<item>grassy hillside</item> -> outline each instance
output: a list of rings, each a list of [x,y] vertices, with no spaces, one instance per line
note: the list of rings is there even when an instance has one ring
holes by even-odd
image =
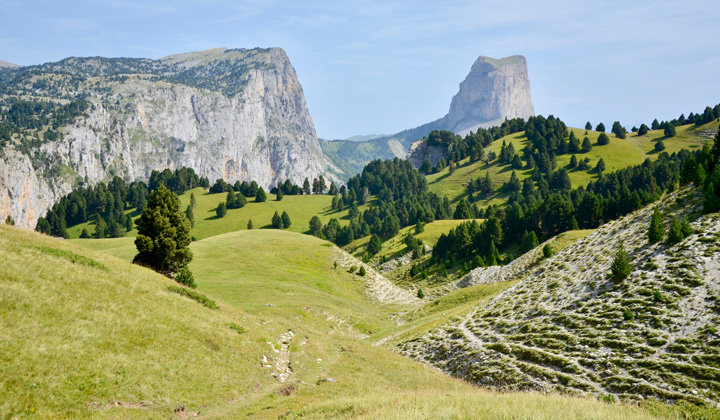
[[[276,211],[281,215],[284,210],[289,214],[292,224],[288,230],[294,232],[305,232],[309,230],[308,223],[311,218],[316,215],[326,224],[331,218],[337,218],[342,225],[349,223],[348,216],[349,208],[341,212],[331,210],[332,195],[320,195],[284,196],[283,200],[278,202],[274,194],[267,194],[267,201],[262,203],[256,203],[252,197],[242,209],[229,209],[225,217],[218,218],[215,211],[219,203],[226,201],[226,193],[211,194],[199,187],[186,192],[180,196],[182,211],[190,204],[190,195],[194,193],[197,203],[194,211],[195,225],[190,234],[198,240],[224,233],[247,229],[248,220],[253,220],[254,229],[270,228],[273,215]],[[67,228],[70,238],[78,238],[83,229],[87,229],[91,235],[95,229],[93,221]],[[133,210],[127,210],[135,218],[140,216]],[[134,230],[127,235],[134,236],[138,233]],[[364,211],[364,206],[360,206],[360,211]]]
[[[663,400],[687,400],[714,408],[720,401],[720,374],[717,324],[720,319],[718,287],[720,275],[717,242],[720,235],[720,218],[717,213],[701,216],[691,224],[696,232],[680,243],[647,244],[647,228],[654,206],[660,208],[668,225],[671,216],[678,215],[694,218],[699,216],[700,196],[689,189],[667,196],[663,201],[605,225],[530,269],[522,280],[486,304],[477,306],[466,316],[455,319],[430,333],[400,345],[406,353],[476,383],[504,390],[532,389],[557,390],[632,400],[655,398]],[[628,251],[633,269],[629,277],[621,281],[611,280],[609,273],[615,252],[622,245]],[[720,418],[720,411],[709,408],[702,418]]]
[[[578,160],[589,158],[591,171],[583,171],[576,168],[568,171],[573,187],[585,185],[598,177],[595,167],[600,158],[604,159],[607,172],[642,163],[647,158],[656,159],[658,155],[654,148],[656,141],[662,140],[666,147],[665,152],[670,154],[683,149],[695,150],[712,138],[717,131],[718,122],[700,126],[688,125],[677,127],[677,135],[672,138],[665,138],[662,130],[649,131],[647,135],[639,136],[635,133],[629,133],[626,139],[619,139],[609,133],[610,144],[601,146],[596,143],[600,132],[588,131],[588,136],[594,146],[590,152],[576,154]],[[489,166],[482,162],[472,163],[467,159],[461,161],[453,174],[449,174],[449,168],[428,176],[429,190],[442,196],[447,195],[453,202],[466,195],[465,189],[469,180],[484,176],[488,170],[497,193],[488,199],[478,202],[486,205],[503,203],[507,195],[497,190],[509,180],[512,172],[512,166],[493,161]],[[523,132],[507,136],[492,143],[486,148],[486,152],[493,151],[499,155],[503,140],[508,144],[512,143],[518,154],[527,144],[528,140]],[[557,168],[567,168],[571,158],[570,154],[557,156]],[[521,181],[532,174],[532,170],[524,168],[516,172]],[[586,135],[584,129],[569,128],[581,142]]]
[[[379,329],[376,338],[392,327],[390,311],[398,308],[377,307],[364,296],[360,281],[352,275],[332,269],[332,248],[313,238],[288,232],[268,231],[240,232],[193,243],[199,292],[205,292],[220,304],[220,310],[208,309],[192,299],[167,291],[171,281],[146,269],[128,264],[108,255],[34,233],[0,225],[0,386],[0,410],[4,418],[167,418],[183,404],[187,413],[199,413],[202,418],[470,418],[555,418],[559,411],[571,418],[650,419],[668,413],[668,408],[655,406],[656,414],[646,408],[602,403],[594,400],[536,394],[498,394],[479,390],[375,345],[373,338],[359,338],[360,331]],[[273,254],[270,244],[276,240],[289,244]]]

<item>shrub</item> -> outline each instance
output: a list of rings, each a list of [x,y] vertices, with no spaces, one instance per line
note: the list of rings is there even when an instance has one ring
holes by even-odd
[[[365,276],[366,275],[366,271],[364,267],[365,266],[361,266],[358,272],[358,275],[363,276]]]
[[[246,333],[246,332],[245,328],[232,322],[227,324],[229,328],[233,329],[234,330],[240,334],[242,334]]]
[[[422,289],[418,289],[417,293],[417,297],[421,299],[425,298],[424,297],[424,291],[423,293]]]
[[[543,254],[543,255],[545,258],[549,258],[553,256],[554,255],[554,251],[552,249],[549,244],[545,244],[542,250]]]
[[[187,286],[192,288],[196,288],[196,284],[192,273],[188,268],[184,268],[175,273],[174,279],[179,283]]]
[[[209,298],[205,295],[184,287],[174,286],[168,286],[167,290],[171,292],[179,294],[194,300],[211,309],[218,309],[219,307],[216,302]]]

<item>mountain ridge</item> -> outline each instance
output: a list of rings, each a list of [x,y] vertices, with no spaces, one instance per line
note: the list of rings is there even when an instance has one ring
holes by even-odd
[[[91,57],[87,58],[70,57],[58,62],[0,71],[1,100],[10,107],[17,99],[18,86],[29,83],[34,87],[30,100],[41,101],[86,103],[85,109],[61,125],[50,123],[34,128],[19,127],[5,143],[0,160],[0,217],[10,216],[22,227],[31,228],[51,205],[77,185],[94,184],[117,175],[127,180],[147,179],[151,171],[189,167],[212,181],[220,177],[229,182],[254,180],[267,189],[288,178],[296,183],[322,175],[331,180],[340,172],[323,155],[296,73],[284,51],[280,48],[234,49],[221,48],[193,53],[176,54],[159,60]]]

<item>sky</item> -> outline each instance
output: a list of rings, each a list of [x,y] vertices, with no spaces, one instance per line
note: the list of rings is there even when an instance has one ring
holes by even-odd
[[[520,53],[527,57],[533,102],[537,114],[557,116],[571,126],[620,120],[626,127],[686,115],[720,103],[720,9],[714,1],[554,1],[444,1],[340,0],[304,2],[285,0],[176,0],[160,1],[80,0],[74,1],[0,0],[0,59],[25,66],[54,61],[70,56],[138,57],[159,58],[176,53],[220,47],[236,48],[281,47],[286,51],[297,72],[319,137],[332,139],[362,134],[390,134],[440,118],[448,112],[450,101],[479,55],[499,58]]]

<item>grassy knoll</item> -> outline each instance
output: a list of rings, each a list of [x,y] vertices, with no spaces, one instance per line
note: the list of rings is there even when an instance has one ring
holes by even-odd
[[[180,195],[182,211],[190,204],[190,195],[194,193],[197,203],[194,211],[195,225],[190,234],[198,240],[212,236],[234,231],[247,229],[248,220],[252,220],[255,229],[270,228],[273,215],[276,211],[281,214],[284,210],[289,214],[292,224],[288,230],[294,232],[305,232],[309,230],[308,223],[311,218],[316,215],[326,224],[331,218],[337,218],[342,225],[349,223],[348,214],[349,208],[341,212],[331,210],[332,195],[320,195],[284,196],[283,200],[278,202],[274,194],[267,194],[267,201],[262,203],[256,203],[253,198],[248,199],[248,203],[242,209],[229,209],[225,217],[218,218],[215,211],[219,203],[226,201],[226,193],[211,194],[201,188],[197,188]],[[79,238],[80,234],[84,228],[91,234],[95,231],[94,220],[68,228],[68,232],[71,238]],[[135,218],[139,216],[134,210],[127,210]],[[134,229],[127,236],[135,236],[138,230]],[[365,207],[361,206],[359,211],[363,211]]]
[[[598,177],[595,167],[600,158],[604,159],[607,172],[642,163],[647,158],[656,159],[658,155],[654,148],[656,141],[662,140],[666,147],[665,151],[671,154],[682,149],[695,150],[711,138],[717,130],[717,122],[701,126],[689,125],[678,127],[676,136],[672,138],[665,138],[662,130],[654,130],[643,136],[639,136],[635,133],[628,133],[628,137],[624,140],[616,138],[613,134],[609,134],[610,144],[601,146],[596,143],[600,132],[589,131],[587,135],[593,144],[593,148],[589,153],[577,153],[578,160],[589,158],[591,171],[583,171],[576,169],[568,171],[573,187],[585,185]],[[512,172],[510,165],[500,164],[495,160],[489,166],[484,163],[472,163],[466,159],[461,161],[453,174],[449,174],[449,168],[428,176],[429,189],[441,196],[447,195],[453,202],[466,195],[465,189],[469,180],[484,176],[488,170],[497,193],[488,199],[479,201],[479,205],[501,204],[508,197],[498,189],[509,180]],[[529,141],[522,132],[507,136],[492,143],[486,148],[486,152],[494,151],[498,156],[503,142],[512,143],[519,154]],[[557,168],[567,168],[571,158],[570,154],[557,156]],[[586,135],[584,129],[570,128],[581,142]],[[516,171],[521,180],[531,175],[532,171],[524,168]]]

